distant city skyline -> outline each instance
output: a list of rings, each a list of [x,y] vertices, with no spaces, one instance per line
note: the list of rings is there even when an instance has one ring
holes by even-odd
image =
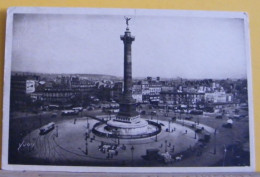
[[[37,75],[52,75],[69,76],[67,75],[73,76],[86,77],[88,76],[81,76],[84,75],[89,75],[90,78],[91,76],[92,75],[96,75],[112,77],[117,77],[115,78],[123,80],[123,76],[118,76],[103,74],[96,74],[78,73],[51,73],[33,72],[16,71],[12,71],[12,75],[18,74],[19,75],[26,75],[30,76]],[[243,79],[247,80],[247,78],[212,78],[204,77],[206,78],[193,78],[175,77],[168,77],[153,76],[149,76],[135,77],[134,75],[133,80],[146,79],[149,77],[152,77],[152,79],[156,79],[158,77],[161,79],[159,80],[177,80],[181,79],[186,80],[205,80],[209,79],[218,80],[224,80],[228,79],[235,80],[239,80]]]
[[[144,77],[178,78],[197,79],[211,78],[216,79],[237,78],[246,78],[247,72],[247,67],[244,30],[244,23],[243,19],[230,18],[172,17],[153,16],[152,18],[147,16],[137,15],[132,17],[130,24],[130,30],[136,38],[132,45],[132,56],[133,78]],[[123,77],[123,45],[119,35],[123,35],[126,27],[123,15],[76,15],[14,14],[14,24],[12,58],[12,71],[62,74],[102,74]]]

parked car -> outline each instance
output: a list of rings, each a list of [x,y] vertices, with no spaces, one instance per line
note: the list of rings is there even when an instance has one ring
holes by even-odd
[[[152,111],[151,114],[152,115],[156,115],[156,111]]]
[[[222,125],[222,127],[227,128],[232,128],[232,124],[228,123],[226,123]]]
[[[190,120],[194,118],[191,116],[188,117],[185,117],[186,120]]]
[[[90,111],[95,109],[92,107],[88,107],[87,110]]]
[[[83,111],[83,107],[75,107],[71,109],[75,110],[79,110],[77,111],[81,112]]]
[[[142,158],[146,160],[156,160],[161,159],[159,153],[159,149],[154,149],[156,148],[152,149],[147,149],[146,151],[146,155],[143,155]]]
[[[198,115],[202,115],[203,113],[203,111],[199,110],[192,110],[191,109],[190,114]]]
[[[58,113],[52,113],[51,116],[51,118],[54,118],[58,116]]]
[[[228,119],[226,123],[222,125],[224,128],[232,128],[233,126],[233,120],[232,119]]]
[[[78,115],[79,111],[75,110],[63,110],[61,114],[61,115],[65,116],[74,115]]]
[[[199,139],[200,142],[207,143],[209,142],[211,137],[210,134],[205,134],[204,137]]]
[[[217,115],[216,118],[217,119],[221,119],[224,118],[220,115]]]
[[[202,126],[198,126],[198,124],[195,128],[195,132],[197,133],[201,133],[204,129],[204,127]]]

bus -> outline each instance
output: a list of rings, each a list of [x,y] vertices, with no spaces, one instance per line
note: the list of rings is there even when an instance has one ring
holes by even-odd
[[[40,128],[40,135],[42,135],[46,134],[54,129],[55,125],[55,123],[53,122],[50,123]]]
[[[62,116],[77,115],[78,115],[79,111],[77,110],[63,110],[61,113]]]

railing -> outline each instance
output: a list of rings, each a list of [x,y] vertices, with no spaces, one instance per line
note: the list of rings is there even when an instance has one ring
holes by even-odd
[[[116,134],[112,134],[101,132],[96,130],[96,126],[97,127],[101,125],[105,123],[102,122],[99,122],[94,125],[92,131],[95,135],[103,137],[111,138],[115,138],[130,139],[146,138],[149,137],[154,136],[159,133],[161,132],[161,126],[158,124],[152,121],[147,120],[148,124],[152,125],[156,127],[156,131],[155,131],[151,133],[136,135],[124,135]]]

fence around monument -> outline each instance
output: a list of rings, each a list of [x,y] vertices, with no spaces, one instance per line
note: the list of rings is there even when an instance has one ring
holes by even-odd
[[[92,131],[95,135],[102,137],[113,138],[132,139],[145,138],[149,137],[154,136],[161,132],[161,126],[158,124],[152,121],[148,120],[147,119],[148,124],[152,125],[156,127],[156,131],[155,131],[151,133],[136,135],[124,135],[112,134],[101,132],[95,129],[99,126],[105,123],[102,122],[99,122],[94,125]]]

